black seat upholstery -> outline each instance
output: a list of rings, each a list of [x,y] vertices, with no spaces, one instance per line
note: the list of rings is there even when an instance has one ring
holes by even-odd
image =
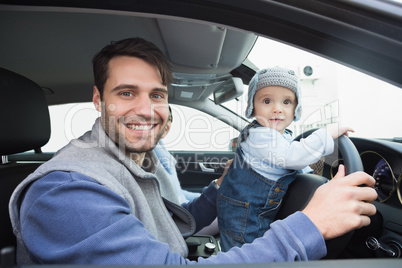
[[[50,137],[50,118],[47,103],[41,87],[32,81],[16,73],[0,68],[0,110],[2,127],[0,131],[0,155],[2,159],[0,166],[0,207],[1,227],[0,249],[9,246],[15,246],[16,240],[11,228],[11,224],[9,219],[8,206],[9,200],[13,191],[18,184],[38,167],[42,163],[16,163],[7,161],[8,155],[34,150],[39,152],[41,147],[47,143]]]

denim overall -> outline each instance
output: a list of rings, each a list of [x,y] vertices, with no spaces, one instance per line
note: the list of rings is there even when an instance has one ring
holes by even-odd
[[[290,183],[295,179],[298,171],[293,171],[283,176],[276,181],[271,180],[256,173],[243,159],[240,146],[241,142],[247,139],[249,129],[262,126],[255,121],[243,130],[239,137],[238,146],[234,160],[227,173],[218,191],[218,199],[217,203],[218,215],[218,221],[220,232],[220,240],[222,251],[227,251],[234,246],[240,246],[246,243],[252,242],[255,238],[260,237],[268,230],[271,223],[275,218],[281,203]]]

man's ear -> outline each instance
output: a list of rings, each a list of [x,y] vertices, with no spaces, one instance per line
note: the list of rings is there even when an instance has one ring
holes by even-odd
[[[168,134],[171,127],[171,121],[169,120],[166,125],[166,128],[164,132],[161,137],[161,139],[165,138],[167,134]]]
[[[100,112],[101,112],[101,98],[100,93],[97,87],[95,86],[94,85],[93,94],[93,98],[92,100],[97,111]]]

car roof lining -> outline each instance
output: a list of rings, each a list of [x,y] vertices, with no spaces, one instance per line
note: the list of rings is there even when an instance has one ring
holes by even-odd
[[[256,40],[257,36],[251,33],[203,23],[196,23],[186,19],[172,19],[166,16],[134,16],[130,12],[104,11],[98,12],[91,10],[75,12],[73,8],[33,8],[35,12],[22,7],[20,11],[17,6],[14,11],[6,11],[0,10],[0,25],[9,25],[3,28],[8,38],[1,42],[0,47],[1,51],[12,51],[15,44],[30,44],[16,54],[0,56],[2,67],[12,70],[32,79],[43,87],[51,89],[55,94],[46,96],[50,105],[72,101],[89,101],[92,93],[93,79],[91,61],[94,54],[111,41],[137,36],[144,38],[156,44],[171,60],[174,73],[196,73],[228,75],[231,71],[242,64]],[[205,84],[204,89],[208,93],[199,92],[198,97],[205,99],[205,95],[210,95],[216,87]],[[65,90],[69,91],[70,100],[64,96],[59,97],[57,93]],[[171,45],[181,39],[182,47]],[[20,35],[20,31],[25,31],[24,35]],[[183,87],[174,90],[179,92]],[[172,93],[171,98],[175,95],[181,95]]]
[[[217,75],[243,74],[234,70],[241,67],[242,58],[248,54],[257,35],[246,31],[250,30],[262,36],[311,52],[381,79],[397,86],[402,86],[402,54],[400,53],[402,45],[400,32],[387,29],[390,24],[400,25],[401,19],[391,15],[386,21],[376,20],[383,13],[367,8],[360,12],[356,7],[365,5],[363,1],[345,1],[341,0],[322,3],[315,0],[309,1],[308,5],[302,1],[282,0],[260,2],[256,1],[251,5],[244,1],[176,1],[161,1],[157,0],[143,1],[139,4],[131,4],[127,2],[113,2],[100,0],[95,2],[70,1],[61,3],[52,1],[38,1],[35,7],[15,6],[24,1],[15,0],[14,6],[0,5],[0,10],[14,9],[18,12],[28,11],[47,12],[65,22],[49,26],[49,30],[36,32],[38,26],[30,25],[29,21],[5,17],[0,12],[0,25],[4,25],[3,33],[12,34],[9,41],[6,37],[0,45],[1,51],[11,51],[16,42],[29,43],[31,48],[12,55],[4,53],[0,57],[3,67],[25,75],[42,86],[52,89],[56,94],[46,96],[49,104],[86,101],[91,99],[93,83],[91,61],[93,55],[102,47],[111,41],[128,37],[127,33],[135,33],[157,44],[169,56],[169,47],[156,29],[159,21],[172,18],[185,23],[198,22],[209,27],[208,20],[218,28],[226,28],[242,37],[240,57],[225,63],[225,59],[237,56],[238,47],[234,47],[238,42],[235,37],[227,33],[223,44],[218,42],[213,45],[222,47],[222,51],[211,56],[216,59],[220,55],[219,65],[212,70]],[[178,59],[179,64],[174,63],[174,71],[178,73],[189,73],[208,74],[211,70],[192,64],[186,65]],[[215,85],[196,89],[191,84],[189,88],[199,91],[199,100],[204,100],[213,92]],[[25,32],[24,37],[18,38],[8,31],[10,23],[16,23],[20,30]],[[340,12],[334,17],[327,17],[325,12],[347,6],[348,14],[343,16]],[[46,49],[49,61],[35,57],[35,53],[42,55],[40,49]],[[180,88],[174,88],[170,96],[172,103],[180,94]],[[52,39],[52,33],[66,32],[59,40]],[[81,23],[72,19],[68,12],[81,19]],[[76,26],[69,30],[63,30],[63,26]],[[202,53],[203,46],[197,44],[196,48]],[[88,35],[92,31],[99,34],[94,37]],[[64,89],[70,94],[57,94]],[[90,18],[94,20],[86,25],[85,20]],[[177,4],[177,8],[171,9],[173,2]],[[46,23],[42,20],[42,27],[47,27]],[[377,27],[372,27],[375,21]],[[244,29],[238,31],[236,27]],[[77,56],[73,61],[72,56]]]

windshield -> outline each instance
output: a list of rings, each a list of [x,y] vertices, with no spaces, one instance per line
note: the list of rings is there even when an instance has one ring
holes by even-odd
[[[302,118],[297,122],[288,127],[297,135],[311,128],[321,127],[332,122],[351,127],[356,131],[351,136],[370,138],[393,138],[402,136],[402,120],[399,116],[401,112],[402,90],[397,87],[354,70],[318,56],[284,44],[260,37],[247,58],[259,69],[276,66],[281,66],[296,70],[301,80]],[[247,101],[247,86],[245,86],[243,95],[237,100],[222,104],[227,108],[232,109],[244,117]]]

